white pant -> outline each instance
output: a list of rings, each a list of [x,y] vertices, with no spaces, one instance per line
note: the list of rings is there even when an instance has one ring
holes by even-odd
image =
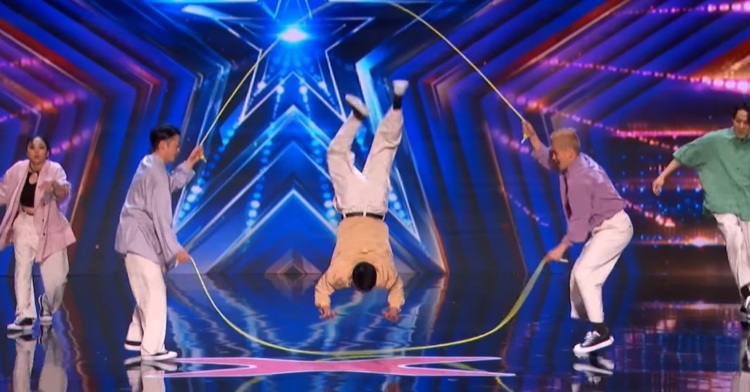
[[[55,391],[66,392],[68,383],[67,374],[65,370],[64,351],[60,341],[54,329],[51,328],[46,331],[42,337],[42,343],[45,353],[44,363],[39,377],[39,381],[38,385],[39,391],[50,392]]]
[[[166,331],[167,304],[166,295],[166,287],[163,273],[159,265],[149,260],[134,254],[127,254],[125,258],[125,264],[129,282],[136,304],[126,338],[127,341],[141,342],[141,355],[153,355],[164,351],[164,343]]]
[[[604,321],[604,316],[602,294],[602,287],[622,253],[632,238],[633,234],[632,222],[629,217],[624,211],[620,211],[612,217],[593,229],[591,238],[585,244],[580,255],[576,261],[571,272],[570,285],[571,317],[577,319],[582,318],[594,323],[600,323]]]
[[[142,363],[139,367],[132,367],[126,370],[126,372],[132,392],[163,392],[166,390],[165,385],[164,371],[159,371],[148,365]]]
[[[16,349],[16,353],[13,371],[13,391],[31,391],[31,377],[37,341],[33,339],[32,340],[16,339],[15,345]]]
[[[733,214],[714,214],[718,227],[722,234],[725,240],[729,264],[738,288],[750,284],[750,256],[748,253],[748,243],[750,243],[750,222],[743,221],[737,216]]]
[[[33,216],[20,212],[13,223],[15,264],[14,282],[16,299],[16,320],[27,318],[36,319],[37,315],[36,302],[32,278],[32,270],[37,252],[38,236],[34,223]],[[52,314],[59,309],[62,303],[64,289],[69,268],[66,248],[51,255],[40,264],[40,269],[45,295],[44,301],[46,309]]]
[[[732,378],[730,385],[730,392],[750,392],[750,373],[742,371],[736,373]]]

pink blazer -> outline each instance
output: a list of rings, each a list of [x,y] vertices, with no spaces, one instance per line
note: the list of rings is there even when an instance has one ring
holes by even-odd
[[[58,203],[69,197],[70,191],[70,184],[67,180],[67,175],[60,164],[48,160],[40,170],[35,197],[35,209],[34,222],[39,238],[37,247],[36,262],[40,263],[54,253],[65,249],[76,240],[70,224],[60,210]],[[16,163],[6,171],[5,175],[0,182],[0,205],[6,205],[6,212],[0,224],[0,250],[13,242],[13,224],[20,208],[20,195],[27,176],[29,163],[27,159]],[[57,200],[52,191],[43,192],[39,186],[46,181],[56,181],[66,187],[66,195],[64,199]]]

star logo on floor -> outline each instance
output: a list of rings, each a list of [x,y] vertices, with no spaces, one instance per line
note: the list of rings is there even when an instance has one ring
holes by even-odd
[[[423,367],[413,367],[417,365],[442,364],[460,364],[465,368],[464,362],[499,360],[499,357],[399,357],[347,360],[303,360],[264,358],[219,357],[217,358],[180,358],[177,362],[188,364],[231,366],[231,368],[180,372],[173,372],[156,375],[149,375],[148,377],[180,378],[203,377],[252,377],[295,373],[318,372],[335,372],[364,373],[403,376],[494,377],[502,377],[515,376],[515,374],[484,371],[475,369],[469,370]]]

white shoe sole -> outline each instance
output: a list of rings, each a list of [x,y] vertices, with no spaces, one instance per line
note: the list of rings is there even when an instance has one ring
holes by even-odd
[[[142,361],[146,362],[147,361],[160,361],[173,359],[177,357],[177,353],[172,351],[166,351],[168,352],[161,353],[154,355],[142,355],[141,357]]]
[[[345,97],[345,101],[350,105],[352,109],[362,116],[365,117],[369,116],[369,111],[363,102],[358,98],[348,93]]]
[[[31,325],[21,326],[14,323],[10,323],[12,324],[7,325],[7,330],[10,331],[16,331],[18,332],[32,330],[34,326],[33,323]]]
[[[583,364],[577,363],[573,365],[574,370],[581,372],[588,372],[597,374],[608,375],[612,375],[613,371],[603,368],[588,364]]]
[[[15,339],[26,336],[32,336],[34,332],[30,329],[27,330],[19,331],[8,331],[6,337],[9,339]]]
[[[583,348],[579,343],[573,349],[574,354],[579,357],[586,357],[589,353],[608,347],[614,343],[614,338],[610,335],[609,339],[592,346]]]
[[[394,80],[393,83],[393,91],[394,95],[399,96],[403,96],[409,85],[409,82],[405,80]]]

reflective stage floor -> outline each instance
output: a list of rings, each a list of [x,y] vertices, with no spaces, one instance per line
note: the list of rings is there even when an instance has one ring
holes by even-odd
[[[750,390],[750,378],[745,357],[746,338],[737,319],[737,299],[731,278],[684,281],[667,277],[611,278],[605,289],[605,309],[616,342],[601,357],[583,361],[574,358],[571,348],[583,338],[587,328],[572,321],[568,314],[567,275],[544,273],[515,318],[497,332],[480,340],[438,349],[391,353],[384,357],[336,359],[329,356],[300,355],[253,343],[229,327],[211,307],[195,275],[169,277],[167,347],[181,354],[177,361],[162,369],[144,365],[126,366],[124,361],[133,355],[122,348],[133,302],[125,277],[69,277],[63,309],[56,315],[50,331],[35,326],[33,339],[2,339],[0,390],[29,391],[376,391],[553,391],[692,391]],[[264,340],[295,349],[332,351],[416,346],[460,340],[492,329],[508,312],[525,284],[521,277],[453,276],[405,277],[407,300],[398,323],[390,323],[380,315],[385,303],[385,292],[361,296],[350,291],[335,294],[332,301],[341,314],[332,321],[321,321],[312,303],[312,292],[317,276],[249,276],[204,278],[220,310],[241,329]],[[3,322],[12,321],[14,305],[10,278],[0,281],[5,294],[0,296]],[[609,364],[612,372],[595,367],[590,363]]]

